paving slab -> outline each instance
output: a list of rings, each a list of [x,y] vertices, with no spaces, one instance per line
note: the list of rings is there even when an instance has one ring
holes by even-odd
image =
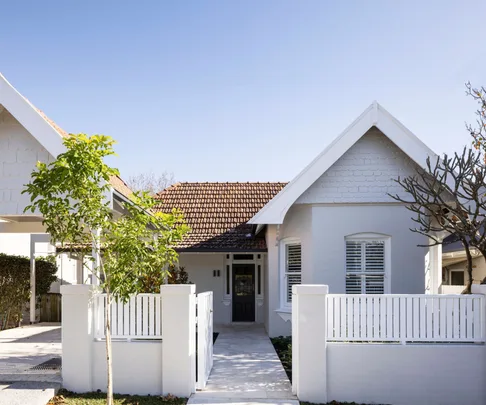
[[[205,389],[197,392],[189,399],[189,404],[220,404],[224,403],[239,404],[267,404],[298,405],[298,400],[292,393],[291,384],[275,351],[263,327],[256,325],[235,325],[230,327],[221,327],[217,328],[219,335],[214,346],[214,365]]]
[[[32,370],[32,368],[53,358],[61,358],[61,328],[59,324],[37,324],[6,330],[0,332],[0,405],[45,405],[49,399],[53,397],[61,385],[62,378],[60,370]]]
[[[36,382],[14,382],[12,383],[0,383],[0,405],[46,405],[48,401],[56,395],[60,387],[60,383]]]

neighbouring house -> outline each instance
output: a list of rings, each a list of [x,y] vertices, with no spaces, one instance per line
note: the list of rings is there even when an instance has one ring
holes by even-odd
[[[444,239],[442,247],[442,278],[441,293],[460,293],[464,290],[465,286],[469,280],[467,269],[468,265],[467,261],[466,252],[460,240],[454,235],[450,235]],[[486,276],[486,261],[480,252],[476,248],[471,248],[470,251],[473,258],[473,269],[472,273],[473,279],[473,284],[480,284]]]
[[[264,324],[269,336],[286,335],[290,333],[292,286],[296,284],[328,284],[332,293],[374,294],[393,293],[439,293],[442,280],[441,247],[422,248],[417,246],[425,243],[425,238],[408,230],[414,225],[406,208],[391,198],[387,193],[402,193],[401,187],[392,179],[413,174],[434,153],[375,101],[308,166],[289,183],[178,183],[159,193],[160,210],[182,209],[193,231],[179,247],[180,265],[185,267],[198,291],[214,291],[214,323],[253,322]],[[29,197],[20,193],[37,161],[49,161],[63,151],[62,139],[66,134],[0,76],[0,250],[19,249],[13,238],[25,233],[24,241],[31,256],[53,251],[38,214],[23,214]],[[59,272],[67,283],[92,282],[77,258],[66,256]],[[113,178],[110,200],[115,211],[129,198],[130,191],[120,178]]]
[[[427,244],[424,236],[408,231],[414,225],[409,211],[387,194],[404,193],[394,179],[413,174],[418,167],[424,167],[427,157],[435,154],[396,119],[375,102],[294,179],[289,183],[178,183],[161,192],[158,196],[162,212],[178,207],[185,213],[192,232],[180,248],[180,262],[187,270],[198,291],[214,290],[214,323],[249,322],[263,323],[270,336],[288,335],[290,331],[292,288],[294,284],[328,284],[332,293],[368,294],[401,293],[405,294],[438,293],[442,278],[440,247],[423,248],[417,246]]]
[[[43,256],[55,253],[55,247],[51,245],[49,235],[45,233],[41,215],[37,213],[24,213],[24,209],[30,202],[30,196],[21,193],[25,184],[29,182],[31,173],[38,161],[49,162],[65,150],[61,139],[69,135],[64,131],[25,98],[0,74],[0,253],[24,255],[30,257]],[[58,276],[59,282],[52,285],[51,292],[59,292],[59,284],[71,284],[91,282],[89,270],[84,269],[79,260],[64,254],[58,258],[59,268]],[[121,201],[128,201],[131,191],[121,178],[114,177],[110,180],[111,192],[108,197],[113,211],[121,211]],[[30,310],[30,321],[35,322],[35,301],[31,299]],[[30,288],[34,289],[33,279]]]

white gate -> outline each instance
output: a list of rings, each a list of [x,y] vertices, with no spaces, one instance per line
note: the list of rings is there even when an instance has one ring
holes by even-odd
[[[213,365],[213,291],[198,294],[197,297],[197,381],[196,388],[200,390],[205,388],[208,379]]]

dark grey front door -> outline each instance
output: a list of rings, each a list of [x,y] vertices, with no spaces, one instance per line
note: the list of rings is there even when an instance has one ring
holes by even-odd
[[[233,264],[233,289],[232,300],[233,316],[232,318],[233,322],[255,322],[255,264]]]

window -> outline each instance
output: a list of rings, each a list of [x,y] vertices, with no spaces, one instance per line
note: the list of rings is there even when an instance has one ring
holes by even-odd
[[[385,279],[386,259],[385,255],[386,245],[385,240],[378,240],[372,239],[360,240],[355,239],[351,240],[346,240],[346,294],[383,294],[385,291]]]
[[[456,285],[463,286],[465,285],[465,281],[464,272],[463,270],[451,270],[450,275],[450,285]]]
[[[302,251],[300,242],[288,242],[284,244],[284,252],[285,256],[284,265],[284,269],[283,286],[284,290],[283,294],[284,296],[282,301],[284,305],[290,305],[292,301],[292,286],[294,285],[301,284],[302,276]]]
[[[233,259],[234,261],[247,260],[253,260],[253,254],[235,254],[233,255]]]

